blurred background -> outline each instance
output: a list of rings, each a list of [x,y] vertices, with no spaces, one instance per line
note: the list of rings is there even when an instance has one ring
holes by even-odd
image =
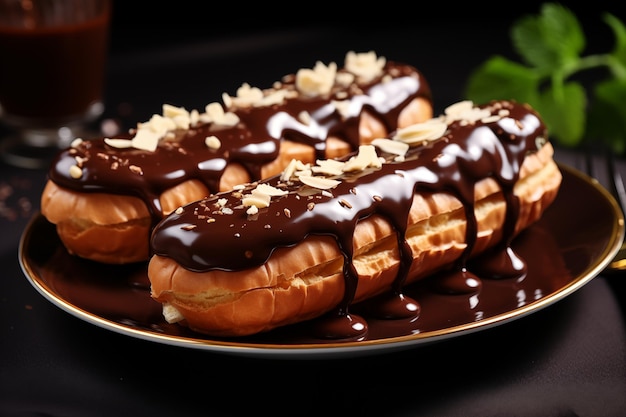
[[[123,96],[109,97],[109,102],[122,107],[114,110],[127,122],[141,121],[160,110],[160,104],[166,102],[187,107],[198,107],[220,99],[222,92],[233,93],[244,82],[263,88],[284,75],[305,67],[312,67],[317,59],[327,63],[332,60],[341,65],[348,49],[360,52],[373,50],[390,60],[402,61],[416,66],[427,78],[433,91],[436,111],[461,98],[470,72],[491,55],[497,54],[516,59],[509,35],[511,24],[526,14],[538,15],[542,2],[536,1],[494,3],[490,7],[478,2],[465,2],[458,5],[439,3],[428,6],[418,2],[413,6],[402,6],[397,2],[378,5],[341,7],[316,3],[287,6],[273,6],[263,1],[244,6],[240,2],[223,3],[214,11],[204,2],[185,2],[183,7],[179,4],[114,0],[110,75],[116,84],[115,92],[124,91]],[[564,4],[578,15],[587,37],[587,53],[607,52],[613,47],[613,34],[602,19],[602,13],[608,11],[623,19],[618,2],[596,1]],[[154,84],[154,95],[133,96],[134,85]],[[167,70],[171,77],[155,79],[151,76],[150,67],[155,65]],[[122,79],[115,75],[123,71],[125,75]]]

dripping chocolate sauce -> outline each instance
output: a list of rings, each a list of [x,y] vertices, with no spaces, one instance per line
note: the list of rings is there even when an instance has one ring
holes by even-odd
[[[508,279],[523,280],[527,272],[527,264],[511,247],[520,205],[513,191],[523,161],[528,154],[536,151],[546,136],[545,126],[535,112],[523,105],[512,102],[499,101],[480,106],[495,115],[504,110],[509,114],[497,120],[468,123],[455,120],[441,138],[410,149],[402,162],[395,162],[387,155],[388,161],[379,168],[369,168],[356,174],[344,174],[330,196],[323,193],[307,194],[307,187],[299,183],[283,184],[278,176],[266,181],[277,187],[287,187],[289,194],[274,199],[269,207],[250,217],[240,205],[240,192],[223,193],[185,206],[183,212],[171,215],[161,221],[154,230],[151,243],[154,253],[171,258],[191,271],[228,270],[243,270],[262,265],[276,248],[295,245],[310,235],[332,236],[344,256],[345,291],[341,302],[334,311],[317,320],[311,331],[317,338],[335,340],[357,340],[367,337],[369,330],[368,322],[352,308],[358,281],[357,273],[352,262],[354,230],[359,220],[378,213],[391,220],[396,232],[400,250],[400,267],[390,292],[373,303],[367,303],[367,315],[376,319],[418,320],[421,304],[404,291],[408,272],[413,259],[405,237],[411,203],[416,192],[447,192],[458,198],[463,205],[467,223],[465,241],[467,245],[457,263],[438,280],[433,288],[448,294],[473,294],[483,285],[485,279]],[[485,178],[493,178],[501,187],[507,206],[501,243],[491,250],[491,261],[476,273],[467,264],[477,238],[477,221],[474,214],[474,185]],[[215,216],[211,223],[205,220],[217,210],[217,198],[227,200],[226,207],[234,208],[233,214]]]
[[[396,298],[392,293],[382,294],[378,297],[351,305],[350,311],[366,320],[368,327],[367,334],[340,340],[368,341],[423,334],[428,335],[451,331],[454,327],[476,323],[512,311],[556,292],[571,282],[573,277],[585,271],[596,249],[589,246],[587,234],[567,236],[558,243],[555,239],[555,226],[563,218],[561,209],[579,201],[579,189],[586,184],[573,182],[565,190],[558,210],[548,210],[540,220],[523,231],[513,240],[511,247],[521,258],[527,261],[528,271],[524,278],[481,279],[480,285],[470,292],[451,291],[440,283],[450,274],[443,271],[405,286],[402,292],[404,296],[416,301],[419,312],[411,317],[399,317],[394,307]],[[167,323],[163,317],[161,304],[151,298],[146,262],[121,265],[107,265],[70,255],[59,240],[54,225],[39,216],[31,230],[31,243],[26,244],[25,255],[37,278],[57,297],[91,314],[135,330],[168,336],[202,340],[212,340],[245,344],[275,346],[306,344],[321,345],[337,343],[338,339],[319,338],[315,331],[324,321],[320,318],[279,328],[265,333],[238,338],[216,338],[197,333],[181,325]],[[493,255],[486,252],[483,256],[468,260],[468,270],[476,270]],[[588,203],[609,217],[612,213],[604,201],[592,198]],[[389,317],[380,317],[381,305],[390,302],[391,313]],[[568,182],[576,179],[565,176]]]

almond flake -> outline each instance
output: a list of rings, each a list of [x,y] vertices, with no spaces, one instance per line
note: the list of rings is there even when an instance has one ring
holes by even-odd
[[[325,160],[318,160],[316,166],[311,167],[311,171],[314,173],[319,173],[329,175],[340,175],[342,174],[345,163],[341,161],[330,159]]]
[[[330,93],[333,86],[337,69],[336,63],[332,62],[327,66],[320,61],[317,61],[315,67],[312,69],[300,69],[296,74],[296,87],[302,94],[313,97]]]
[[[306,164],[298,159],[292,159],[284,170],[280,177],[281,181],[289,181],[289,179],[304,170],[309,171],[309,164]]]
[[[474,105],[471,100],[465,100],[454,103],[445,108],[444,112],[447,117],[457,118],[464,113],[471,111]]]
[[[404,156],[410,147],[408,143],[390,139],[384,138],[376,138],[370,143],[385,152],[400,156]]]
[[[145,150],[153,152],[156,150],[159,141],[162,135],[149,129],[140,128],[132,140],[132,146],[138,149]]]
[[[75,179],[78,179],[82,177],[82,169],[76,165],[72,165],[71,167],[70,165],[69,172],[70,176]]]
[[[351,51],[346,54],[345,63],[345,68],[349,71],[356,75],[364,81],[368,81],[381,74],[387,60],[383,57],[377,57],[376,53],[372,51],[365,53],[357,53]]]
[[[163,116],[166,117],[172,118],[176,116],[184,115],[188,114],[187,110],[182,107],[178,107],[168,104],[163,104],[162,107]]]
[[[266,95],[260,100],[252,104],[256,107],[263,107],[283,104],[287,96],[288,92],[285,90],[275,90]]]
[[[179,322],[183,320],[184,316],[180,313],[181,312],[169,303],[164,303],[162,309],[162,314],[164,318],[167,322],[171,324]]]
[[[233,126],[239,123],[239,117],[235,113],[229,112],[225,112],[221,104],[216,102],[208,104],[205,108],[206,114],[208,117],[208,121],[213,122],[214,124],[226,126]]]
[[[293,174],[297,177],[305,176],[305,177],[314,175],[312,169],[308,168],[294,172],[296,173]]]
[[[282,173],[280,177],[281,182],[282,181],[288,181],[292,176],[296,170],[296,165],[298,161],[296,159],[292,159],[285,168]]]
[[[133,145],[132,140],[128,139],[123,139],[105,138],[104,141],[106,144],[112,147],[120,149],[133,147]]]
[[[190,116],[190,123],[192,126],[196,126],[200,120],[200,115],[198,111],[199,110],[193,109],[190,113],[189,118]]]
[[[357,155],[349,159],[345,164],[343,170],[345,172],[359,171],[371,166],[372,167],[378,168],[382,166],[382,163],[379,158],[373,145],[360,145],[359,150]]]
[[[502,118],[501,116],[497,115],[490,115],[490,116],[482,118],[481,121],[481,122],[486,124],[489,123],[496,122]]]
[[[309,176],[301,176],[299,178],[301,182],[308,186],[322,190],[330,189],[336,187],[341,181],[321,177]]]
[[[252,193],[260,193],[265,194],[271,196],[279,196],[286,195],[288,192],[284,190],[279,189],[268,184],[262,183],[257,186],[253,191],[252,189]]]
[[[352,207],[352,206],[347,200],[343,199],[342,198],[339,202],[339,204],[346,208],[351,209]]]
[[[461,121],[465,125],[474,123],[480,120],[491,116],[491,110],[486,108],[482,109],[474,106],[473,102],[470,100],[465,100],[453,104],[447,107],[444,112],[446,121],[449,124],[457,120]]]
[[[252,193],[245,195],[242,199],[242,204],[245,206],[255,206],[258,208],[264,208],[270,205],[271,198],[269,195],[260,193]]]
[[[447,129],[448,125],[437,117],[424,122],[411,125],[404,128],[398,129],[393,138],[394,140],[398,140],[406,143],[410,145],[413,144],[420,144],[425,141],[429,141],[439,139],[444,134]]]
[[[233,105],[240,107],[249,107],[254,105],[263,99],[263,91],[257,87],[252,87],[247,83],[243,83],[237,90],[235,98],[223,93],[223,100],[227,108],[229,108]]]

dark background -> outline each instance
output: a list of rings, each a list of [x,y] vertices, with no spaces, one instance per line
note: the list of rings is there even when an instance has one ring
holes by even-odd
[[[328,28],[341,28],[346,32],[362,33],[392,30],[417,30],[430,33],[423,41],[431,43],[442,37],[441,31],[458,33],[458,51],[464,43],[464,29],[484,34],[484,43],[493,43],[498,49],[505,46],[501,38],[513,21],[526,14],[537,14],[545,1],[464,2],[454,5],[443,2],[390,2],[367,5],[363,3],[347,6],[336,3],[293,3],[289,6],[260,2],[245,5],[240,2],[222,2],[218,4],[200,1],[174,2],[156,2],[113,0],[114,11],[112,47],[115,52],[130,51],[137,47],[161,47],[182,42],[197,42],[209,39],[215,40],[252,34],[286,32],[293,30]],[[619,17],[624,15],[618,1],[585,1],[581,2],[559,2],[577,14],[585,29],[594,32],[589,34],[597,43],[606,40],[609,33],[601,20],[602,12],[611,12]],[[406,40],[397,39],[408,47]]]
[[[439,113],[449,104],[464,98],[464,91],[469,74],[489,57],[498,54],[519,61],[512,47],[509,31],[512,24],[525,15],[538,15],[543,1],[499,2],[487,5],[476,2],[466,2],[456,5],[440,2],[434,4],[389,2],[371,5],[345,6],[304,3],[276,6],[261,1],[248,5],[238,2],[223,2],[218,5],[211,2],[147,2],[114,0],[111,36],[111,77],[117,84],[109,90],[125,91],[123,96],[109,96],[107,102],[115,104],[116,108],[109,107],[109,115],[120,120],[126,128],[159,112],[163,102],[190,108],[203,108],[209,101],[219,101],[223,92],[233,94],[244,81],[264,89],[284,75],[315,64],[317,60],[327,63],[334,60],[341,66],[347,50],[362,52],[373,50],[390,60],[401,61],[416,66],[426,77],[433,91],[435,110]],[[584,55],[610,52],[614,45],[614,36],[601,15],[607,11],[626,21],[616,2],[592,1],[565,5],[577,14],[587,39]],[[148,83],[152,84],[154,94],[138,93]],[[605,73],[595,70],[585,75],[592,79]],[[155,74],[165,72],[172,76],[156,78]],[[172,64],[172,49],[178,59]],[[167,51],[169,59],[159,59]]]

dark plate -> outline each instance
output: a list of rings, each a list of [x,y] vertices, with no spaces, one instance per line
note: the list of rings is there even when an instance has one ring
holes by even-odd
[[[407,287],[405,293],[419,302],[421,308],[419,317],[410,322],[394,320],[368,320],[369,332],[365,340],[344,342],[317,340],[306,337],[307,323],[285,327],[265,334],[244,338],[218,339],[192,332],[182,326],[167,324],[161,315],[161,306],[150,298],[145,263],[120,266],[100,264],[70,256],[58,238],[54,226],[39,214],[33,217],[23,234],[19,250],[19,261],[28,280],[46,299],[67,312],[83,320],[109,330],[149,341],[222,353],[259,357],[289,358],[353,356],[371,354],[409,348],[467,334],[506,323],[537,311],[569,295],[593,279],[612,260],[624,239],[624,218],[615,200],[597,181],[569,167],[561,165],[563,182],[557,198],[538,222],[520,234],[513,242],[513,249],[528,263],[528,272],[524,279],[484,280],[478,293],[449,295],[434,291],[432,283],[437,277],[431,277]]]

